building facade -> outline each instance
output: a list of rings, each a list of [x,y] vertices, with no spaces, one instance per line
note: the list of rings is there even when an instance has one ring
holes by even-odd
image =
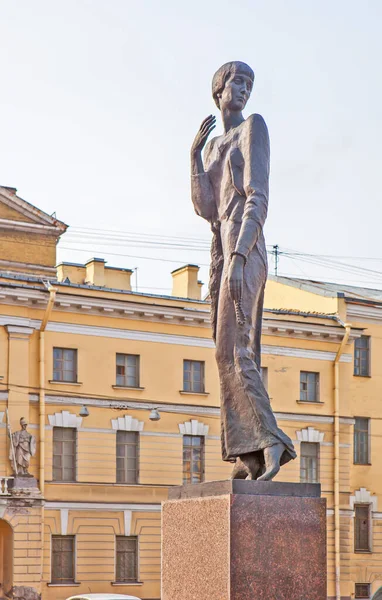
[[[210,329],[208,301],[202,300],[197,265],[188,265],[173,272],[173,296],[162,296],[132,292],[130,282],[131,270],[108,267],[103,259],[93,258],[83,265],[67,263],[56,266],[56,245],[67,226],[20,199],[13,188],[0,187],[0,471],[0,580],[4,594],[13,591],[18,598],[42,594],[43,599],[61,600],[84,591],[129,593],[145,600],[160,599],[160,534],[161,504],[167,497],[168,486],[228,478],[232,467],[220,457],[219,386]],[[320,482],[327,501],[328,541],[328,598],[369,598],[382,584],[382,412],[379,396],[382,373],[382,292],[284,278],[270,279],[267,286],[262,339],[262,371],[279,423],[296,445],[298,458],[282,468],[278,480]],[[36,440],[37,453],[31,457],[29,471],[39,483],[36,491],[17,490],[14,486],[8,430],[18,431],[21,417],[29,422],[27,430]]]

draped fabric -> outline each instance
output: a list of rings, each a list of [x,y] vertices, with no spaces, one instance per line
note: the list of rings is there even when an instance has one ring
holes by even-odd
[[[230,461],[249,452],[259,452],[281,441],[286,447],[281,459],[281,465],[297,456],[289,437],[278,427],[260,373],[260,345],[264,290],[267,277],[267,259],[263,228],[267,213],[269,176],[269,138],[264,120],[258,115],[253,115],[237,127],[232,129],[226,134],[212,140],[207,144],[204,160],[205,172],[192,177],[192,197],[196,212],[210,222],[213,233],[211,252],[210,285],[211,310],[213,337],[216,344],[216,356],[220,381],[222,428],[221,435],[223,460]],[[239,325],[236,320],[234,305],[229,293],[228,276],[231,252],[239,250],[247,257],[244,272],[242,307],[245,317],[244,325]],[[256,241],[250,248],[243,236],[243,223]]]

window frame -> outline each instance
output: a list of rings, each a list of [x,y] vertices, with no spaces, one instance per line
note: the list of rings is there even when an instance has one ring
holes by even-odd
[[[307,371],[301,370],[300,373],[300,386],[299,401],[314,404],[320,403],[320,372]],[[313,400],[309,399],[308,395],[309,393],[309,387],[308,376],[305,382],[302,381],[302,375],[310,376],[308,375],[314,375],[315,383],[314,382],[315,399]],[[306,384],[306,390],[301,389],[302,384]],[[307,394],[306,395],[306,399],[302,397],[303,393]]]
[[[183,435],[182,454],[182,475],[183,485],[201,483],[205,481],[205,436],[188,434]],[[194,460],[193,454],[192,450],[194,447],[192,443],[185,446],[185,439],[188,438],[194,439],[199,438],[200,440],[200,445],[195,447],[200,448],[200,459],[201,465],[200,476],[200,480],[196,481],[192,481],[193,472],[192,468]],[[190,480],[185,479],[185,448],[191,448],[190,469]]]
[[[355,339],[354,346],[354,351],[353,374],[356,377],[371,377],[371,335],[361,335],[360,337]],[[361,372],[361,356],[357,356],[357,352],[362,353],[362,351],[366,351],[367,368],[365,372]],[[362,340],[367,340],[367,346],[364,348],[357,348],[357,342]],[[359,365],[357,365],[357,361],[359,361]]]
[[[367,417],[354,417],[355,421],[353,429],[353,465],[371,465],[371,437],[370,432],[371,422],[371,418]],[[357,433],[359,436],[362,432],[367,434],[367,459],[364,463],[360,458],[360,453],[359,448],[360,440],[357,441]],[[363,429],[356,429],[357,419],[367,421],[367,430]]]
[[[53,371],[52,375],[53,377],[52,382],[56,382],[69,384],[74,383],[78,383],[78,348],[73,348],[53,346]],[[74,359],[73,364],[74,364],[73,373],[73,378],[69,380],[63,378],[65,370],[62,366],[57,371],[55,368],[55,360],[59,360],[63,366],[64,362],[64,357],[60,358],[55,358],[55,351],[58,350],[62,352],[67,351],[73,352]],[[60,370],[61,372],[57,379],[56,375]]]
[[[131,535],[127,536],[123,535],[115,535],[115,584],[128,584],[141,583],[139,578],[140,574],[140,562],[139,558],[140,552],[139,535]],[[124,579],[118,578],[118,574],[117,569],[118,571],[118,540],[123,538],[133,539],[136,541],[136,545],[135,549],[136,555],[135,568],[136,572],[135,573],[136,577],[133,579]]]
[[[320,483],[320,444],[317,442],[308,442],[302,441],[300,444],[300,483]],[[303,457],[305,459],[316,459],[316,480],[312,481],[308,475],[307,479],[303,479],[302,476],[303,465],[302,461]],[[302,450],[303,446],[307,447],[315,448],[316,452],[315,456],[311,456],[305,455],[304,457]],[[307,466],[303,468],[309,476],[309,473],[310,466]]]
[[[116,483],[124,485],[135,485],[139,484],[139,477],[140,471],[139,467],[140,459],[140,437],[139,432],[134,431],[130,431],[118,430],[116,433]],[[122,434],[134,434],[135,440],[136,455],[135,459],[136,463],[135,474],[135,482],[125,481],[118,481],[118,472],[122,470],[118,468],[118,458],[123,458],[126,466],[129,457],[125,456],[118,456],[118,446],[126,446],[134,444],[122,443],[118,444],[118,437]],[[124,474],[133,470],[124,468]]]
[[[183,359],[183,387],[182,391],[187,393],[202,394],[206,394],[205,379],[205,361],[192,359]],[[200,364],[200,389],[195,389],[195,382],[193,377],[194,369],[195,364]],[[190,373],[190,377],[189,382],[186,382],[186,364],[189,363],[190,367],[189,371]],[[191,385],[189,389],[187,389],[187,384]]]
[[[127,353],[117,352],[115,366],[116,370],[115,387],[122,388],[141,389],[140,386],[140,355],[138,354]],[[128,380],[129,375],[127,371],[129,366],[127,363],[129,357],[136,359],[135,364],[135,385],[129,385]],[[125,375],[118,375],[118,367],[124,366],[125,371]],[[124,357],[124,364],[119,366],[118,362],[118,357]],[[118,383],[118,377],[124,377],[124,383]]]
[[[360,599],[369,600],[371,595],[371,584],[369,583],[355,583],[355,599]],[[367,586],[368,590],[367,595],[359,595],[359,593],[357,593],[357,586]]]
[[[365,553],[367,554],[372,553],[372,531],[371,504],[361,503],[356,503],[354,506],[354,553]],[[368,513],[367,522],[368,523],[367,548],[357,547],[357,535],[358,531],[357,526],[357,520],[362,520],[358,517],[357,519],[357,509],[367,509]]]
[[[77,583],[76,574],[76,564],[77,546],[77,542],[76,535],[69,535],[51,534],[51,559],[50,580],[50,584],[58,586],[66,586]],[[53,554],[54,556],[53,541],[55,539],[61,539],[63,538],[70,539],[73,541],[72,558],[72,565],[73,579],[67,580],[58,580],[53,577]]]
[[[77,482],[78,468],[77,470],[78,447],[78,429],[71,427],[65,427],[53,426],[52,439],[53,444],[52,451],[52,481],[56,482],[65,483],[73,483]],[[70,441],[74,441],[74,464],[73,468],[74,474],[74,479],[67,479],[61,478],[59,479],[55,478],[55,468],[60,468],[64,472],[64,466],[59,467],[55,467],[54,462],[54,458],[55,454],[54,449],[54,445],[55,441],[64,443],[65,441],[69,442]],[[54,440],[54,433],[59,430],[63,432],[70,430],[74,432],[74,440]],[[64,452],[58,456],[64,457]]]

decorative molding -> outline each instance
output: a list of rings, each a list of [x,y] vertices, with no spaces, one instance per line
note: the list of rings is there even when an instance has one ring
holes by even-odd
[[[83,418],[75,414],[68,411],[63,411],[60,413],[56,413],[53,415],[48,415],[49,424],[53,427],[58,427],[77,428],[77,429],[81,427]]]
[[[374,306],[365,304],[358,304],[346,302],[347,318],[363,323],[367,323],[382,324],[382,305],[378,306]]]
[[[68,522],[69,510],[66,508],[61,508],[60,510],[61,530],[61,535],[67,535],[68,526]]]
[[[372,495],[370,491],[365,488],[361,488],[355,491],[354,495],[350,496],[350,501],[349,501],[351,509],[354,510],[354,504],[367,504],[372,505],[372,511],[375,512],[377,511],[378,502],[378,498],[376,495]]]
[[[308,442],[319,443],[323,442],[325,433],[321,432],[313,427],[308,427],[308,428],[297,431],[296,432],[297,437],[298,441],[303,442]]]
[[[129,503],[109,503],[75,502],[45,501],[45,509],[50,510],[66,509],[71,510],[83,510],[87,511],[91,510],[98,511],[122,511],[129,510],[137,512],[161,512],[161,504],[145,504],[139,503],[135,504]]]
[[[179,404],[171,403],[166,404],[156,401],[143,401],[139,399],[130,399],[126,401],[121,401],[112,396],[108,401],[90,397],[59,396],[53,395],[46,395],[45,400],[47,404],[55,405],[74,406],[82,406],[112,408],[122,410],[136,409],[139,410],[151,410],[158,407],[162,412],[191,415],[202,415],[206,417],[220,417],[220,408],[211,406]],[[331,424],[334,422],[334,418],[330,416],[322,416],[303,413],[291,413],[275,412],[276,420],[303,422],[308,423],[320,423]],[[340,424],[351,425],[355,425],[355,419],[351,417],[340,417]],[[30,402],[38,402],[39,398],[37,394],[30,393],[29,398]]]
[[[143,431],[144,427],[144,422],[132,417],[129,415],[125,415],[124,417],[120,417],[111,420],[112,428],[113,430],[130,431],[134,431],[139,432]]]
[[[207,436],[209,429],[209,425],[207,425],[194,419],[180,424],[179,425],[179,430],[182,435],[190,435]]]
[[[342,341],[344,334],[344,328],[337,325],[329,325],[326,323],[310,323],[288,320],[264,317],[263,322],[262,331],[263,335],[275,335],[279,337],[285,337],[299,339],[303,338],[314,339],[318,339],[321,341],[339,343]],[[357,330],[352,329],[350,336],[351,341],[360,336],[362,332]]]

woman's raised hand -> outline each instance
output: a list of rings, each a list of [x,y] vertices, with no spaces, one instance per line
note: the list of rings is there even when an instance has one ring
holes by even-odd
[[[204,119],[196,135],[192,147],[192,152],[201,152],[206,144],[207,139],[209,135],[216,125],[216,118],[213,114]]]

